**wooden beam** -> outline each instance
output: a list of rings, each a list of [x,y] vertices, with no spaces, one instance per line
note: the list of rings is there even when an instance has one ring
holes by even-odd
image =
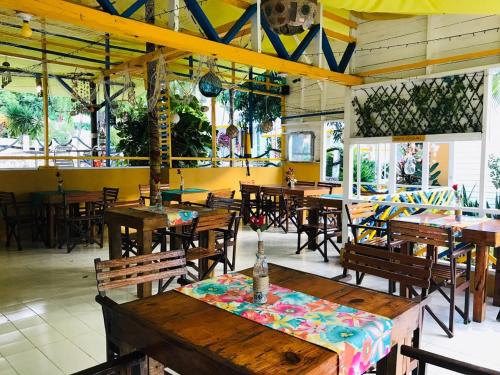
[[[362,82],[361,78],[282,59],[277,57],[255,52],[250,50],[220,43],[151,25],[134,20],[108,14],[107,13],[63,0],[25,0],[21,2],[17,0],[0,0],[0,7],[31,14],[37,17],[42,17],[88,28],[96,31],[109,33],[136,41],[144,41],[179,50],[201,55],[207,55],[215,58],[279,72],[302,76],[318,80],[326,80],[345,85],[356,85]]]
[[[371,70],[366,71],[357,73],[357,75],[362,77],[366,77],[402,71],[412,70],[422,68],[433,65],[443,64],[460,61],[477,59],[482,58],[493,56],[500,55],[500,49],[491,49],[493,50],[488,50],[463,54],[433,59],[424,60],[419,62],[406,64]]]
[[[328,37],[331,38],[344,41],[348,43],[355,42],[357,41],[356,38],[343,34],[336,32],[333,31],[324,27],[323,29]]]
[[[350,20],[337,15],[327,10],[323,10],[323,15],[324,17],[347,26],[351,28],[357,29],[358,26],[356,22]]]
[[[50,64],[65,66],[84,69],[88,70],[99,71],[103,69],[97,67],[85,65],[71,63],[63,62],[59,60],[53,60],[47,59],[46,62]],[[32,61],[42,62],[44,60],[40,57],[32,56],[30,55],[20,54],[8,51],[4,51],[0,50],[0,55],[2,55]]]

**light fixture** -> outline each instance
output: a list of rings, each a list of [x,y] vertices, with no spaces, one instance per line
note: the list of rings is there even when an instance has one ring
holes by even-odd
[[[42,80],[41,78],[38,74],[35,78],[36,82],[36,90],[38,94],[39,97],[43,96],[43,94],[42,89],[43,91]]]
[[[12,77],[10,69],[10,63],[8,63],[7,58],[2,64],[1,84],[1,87],[2,89],[12,82]]]
[[[266,20],[274,31],[279,34],[290,35],[299,34],[310,28],[315,18],[318,9],[317,0],[262,0],[261,5],[261,9]]]
[[[30,21],[32,17],[30,14],[23,13],[19,13],[19,17],[22,19],[23,23],[21,29],[21,35],[26,38],[30,38],[32,36],[33,32],[30,26]]]
[[[217,97],[223,89],[221,79],[214,73],[215,63],[215,59],[210,59],[206,62],[210,70],[205,75],[201,77],[198,84],[199,90],[205,97]]]

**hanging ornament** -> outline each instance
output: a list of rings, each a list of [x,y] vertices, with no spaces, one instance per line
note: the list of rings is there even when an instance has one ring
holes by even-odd
[[[206,113],[207,112],[209,111],[209,107],[204,105],[202,106],[201,107],[201,111]]]
[[[272,131],[273,129],[273,122],[270,120],[264,120],[260,125],[260,131],[263,133],[268,133]]]
[[[214,73],[214,67],[215,63],[213,59],[209,59],[207,63],[209,70],[210,71],[200,78],[198,85],[200,92],[206,97],[217,97],[223,89],[222,82],[218,76]]]
[[[274,31],[279,34],[290,35],[299,34],[309,29],[313,22],[317,13],[318,9],[316,0],[262,0],[261,5],[261,9],[266,20]]]
[[[231,124],[231,126],[230,124],[226,130],[226,135],[233,139],[237,137],[239,133],[239,130],[235,125]]]
[[[179,123],[180,119],[180,117],[178,113],[173,113],[171,116],[171,124],[175,125],[175,124]]]
[[[416,170],[416,160],[414,156],[408,156],[405,161],[404,168],[404,170],[405,174],[410,175],[411,175],[415,174]]]
[[[1,81],[1,87],[2,89],[12,82],[12,77],[10,69],[10,64],[6,59],[2,64],[3,72],[2,70]]]

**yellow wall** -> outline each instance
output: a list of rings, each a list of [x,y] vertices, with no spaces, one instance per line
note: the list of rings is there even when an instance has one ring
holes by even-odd
[[[320,163],[317,162],[313,163],[297,163],[285,162],[283,170],[283,182],[284,180],[284,175],[290,167],[294,169],[295,175],[295,179],[303,181],[311,181],[315,182],[320,181],[321,174],[320,169]]]
[[[221,168],[181,168],[185,183],[185,187],[204,188],[208,190],[223,189],[228,188],[236,191],[239,197],[239,180],[255,180],[255,184],[276,184],[282,182],[283,170],[281,167],[260,167],[250,168],[250,176],[246,176],[246,168],[242,167],[225,167]],[[180,177],[177,173],[177,169],[169,169],[169,179],[171,187],[178,188],[180,184]]]
[[[64,188],[68,190],[76,190],[78,189],[92,191],[100,190],[105,186],[119,188],[119,199],[122,200],[138,199],[138,184],[147,184],[149,180],[149,168],[132,168],[104,168],[82,169],[59,169],[64,183]],[[20,199],[27,199],[29,192],[40,191],[57,190],[56,168],[38,170],[28,169],[4,170],[0,170],[0,191],[13,191]]]
[[[449,144],[445,143],[439,143],[437,144],[431,144],[430,157],[430,166],[436,162],[439,162],[439,166],[438,168],[441,172],[438,178],[438,181],[441,186],[448,186],[449,158]]]

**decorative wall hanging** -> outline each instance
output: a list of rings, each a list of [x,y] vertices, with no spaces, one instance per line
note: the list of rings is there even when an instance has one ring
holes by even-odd
[[[207,63],[209,70],[206,74],[201,77],[198,84],[199,89],[202,94],[207,97],[216,97],[220,94],[223,89],[221,80],[215,73],[215,61],[212,59],[208,59]]]
[[[484,78],[483,72],[466,74],[420,80],[412,82],[404,81],[389,85],[383,85],[357,89],[352,102],[354,113],[355,113],[351,137],[380,137],[404,135],[415,135],[482,132],[482,125]]]
[[[299,34],[310,28],[315,18],[317,11],[317,0],[262,0],[261,5],[261,9],[267,21],[275,33],[289,35]]]
[[[2,64],[1,84],[1,87],[2,89],[12,82],[12,77],[10,69],[10,64],[6,59]]]

